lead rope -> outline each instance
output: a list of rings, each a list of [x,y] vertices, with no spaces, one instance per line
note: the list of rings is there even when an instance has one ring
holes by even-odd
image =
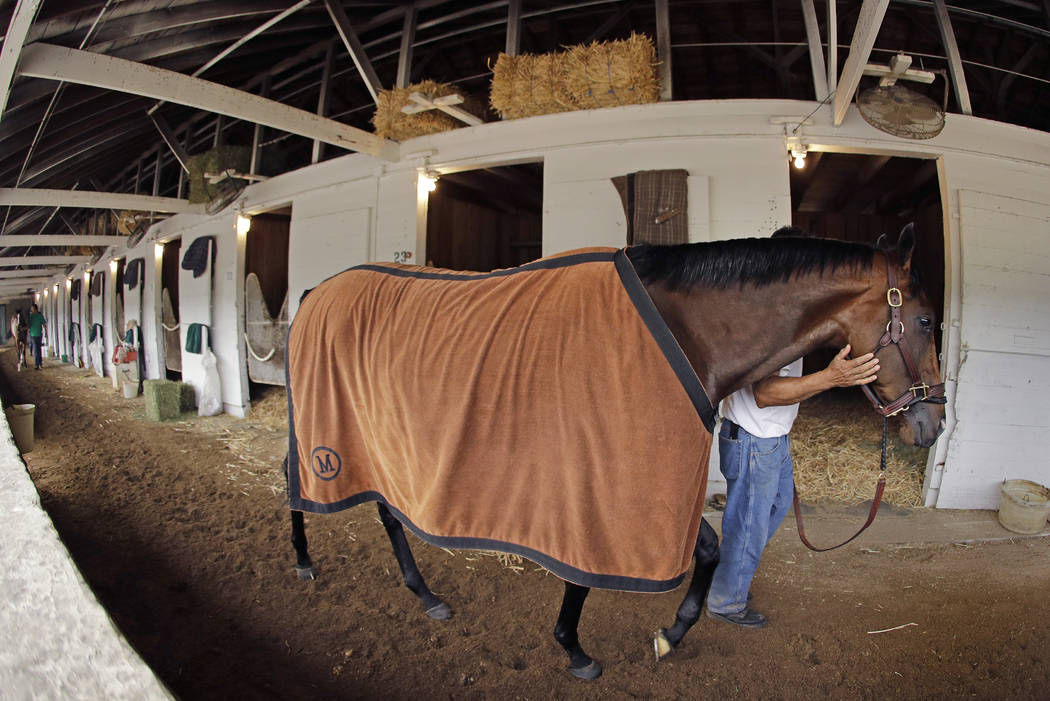
[[[797,528],[800,539],[806,547],[815,552],[825,552],[844,546],[856,538],[874,522],[878,511],[886,484],[885,472],[887,463],[887,433],[888,417],[883,416],[880,467],[880,475],[872,505],[867,520],[855,534],[843,542],[833,546],[819,548],[812,545],[805,535],[797,486],[793,484],[793,506]]]

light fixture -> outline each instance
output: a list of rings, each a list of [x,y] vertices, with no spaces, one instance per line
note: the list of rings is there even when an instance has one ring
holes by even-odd
[[[242,212],[238,212],[236,219],[236,231],[239,236],[245,236],[250,230],[252,221],[250,216],[247,215]]]
[[[807,148],[805,144],[799,142],[788,145],[790,153],[795,169],[803,169],[805,165],[805,161],[807,154]]]
[[[45,299],[49,296],[49,290],[46,288],[45,287],[43,294]]]
[[[159,261],[163,259],[164,249],[164,244],[160,243],[155,243],[154,251],[155,253],[155,259]]]
[[[417,185],[419,195],[425,195],[435,191],[438,179],[438,175],[428,170],[424,170],[419,173]]]
[[[114,259],[110,261],[109,265],[111,273],[115,275],[117,271],[118,267],[118,260]]]
[[[57,283],[56,282],[53,286],[53,291],[56,296],[58,293],[58,289],[59,287]]]
[[[66,283],[66,287],[68,293],[71,290],[72,278],[67,278]]]
[[[85,284],[90,284],[91,275],[92,271],[90,270],[85,270],[84,273],[84,278]]]

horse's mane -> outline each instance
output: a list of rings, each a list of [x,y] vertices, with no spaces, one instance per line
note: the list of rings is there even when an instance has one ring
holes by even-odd
[[[661,282],[671,289],[689,290],[696,285],[714,288],[726,288],[748,284],[759,286],[788,281],[794,277],[811,274],[823,275],[844,268],[858,271],[871,269],[876,248],[871,245],[826,239],[791,237],[767,239],[738,239],[701,243],[673,245],[638,245],[628,249],[628,254],[643,283]]]

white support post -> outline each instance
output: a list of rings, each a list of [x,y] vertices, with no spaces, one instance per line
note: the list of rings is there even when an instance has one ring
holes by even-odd
[[[660,101],[669,101],[673,100],[672,81],[672,56],[668,0],[655,0],[656,25],[657,37],[657,57],[660,63],[658,68],[660,83]]]
[[[934,0],[933,5],[941,37],[948,59],[953,89],[962,113],[968,115],[972,115],[972,108],[965,76],[958,46],[944,0]]]
[[[828,55],[827,64],[827,83],[829,95],[837,90],[838,70],[838,66],[837,51],[838,47],[837,24],[837,17],[836,0],[827,0]]]
[[[411,75],[417,18],[417,10],[413,4],[405,7],[405,15],[402,30],[401,44],[400,46],[396,87],[403,88],[407,87],[411,81]]]
[[[328,109],[330,90],[330,85],[334,52],[334,46],[331,42],[327,49],[323,65],[317,107],[317,114],[321,117],[325,117]],[[323,155],[323,142],[315,139],[312,146],[312,150],[311,163],[316,163],[320,161]]]
[[[824,61],[824,57],[817,18],[813,0],[801,0],[808,43],[811,67],[816,100],[821,101],[826,99],[829,94]]]
[[[399,153],[399,145],[357,128],[239,90],[171,71],[114,57],[41,43],[36,43],[24,49],[18,71],[22,75],[70,82],[150,97],[261,124],[351,150],[359,151],[390,161],[397,161]]]
[[[508,56],[518,56],[520,49],[520,37],[522,5],[522,0],[509,0],[508,5],[508,15],[507,30],[505,52]]]
[[[382,86],[362,44],[352,27],[349,19],[338,0],[324,0],[325,5],[334,23],[339,34],[374,101],[378,101],[378,93],[382,90]]]
[[[858,86],[890,0],[864,0],[858,16],[857,24],[853,35],[849,54],[844,65],[842,74],[834,100],[834,126],[841,125]]]

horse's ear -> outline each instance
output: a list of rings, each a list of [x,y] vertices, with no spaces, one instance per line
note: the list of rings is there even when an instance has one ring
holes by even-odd
[[[875,247],[880,250],[886,250],[888,247],[888,240],[886,234],[880,234],[875,242]]]
[[[909,222],[902,230],[897,243],[897,249],[898,257],[904,270],[910,270],[911,257],[915,247],[915,241],[914,224]]]

